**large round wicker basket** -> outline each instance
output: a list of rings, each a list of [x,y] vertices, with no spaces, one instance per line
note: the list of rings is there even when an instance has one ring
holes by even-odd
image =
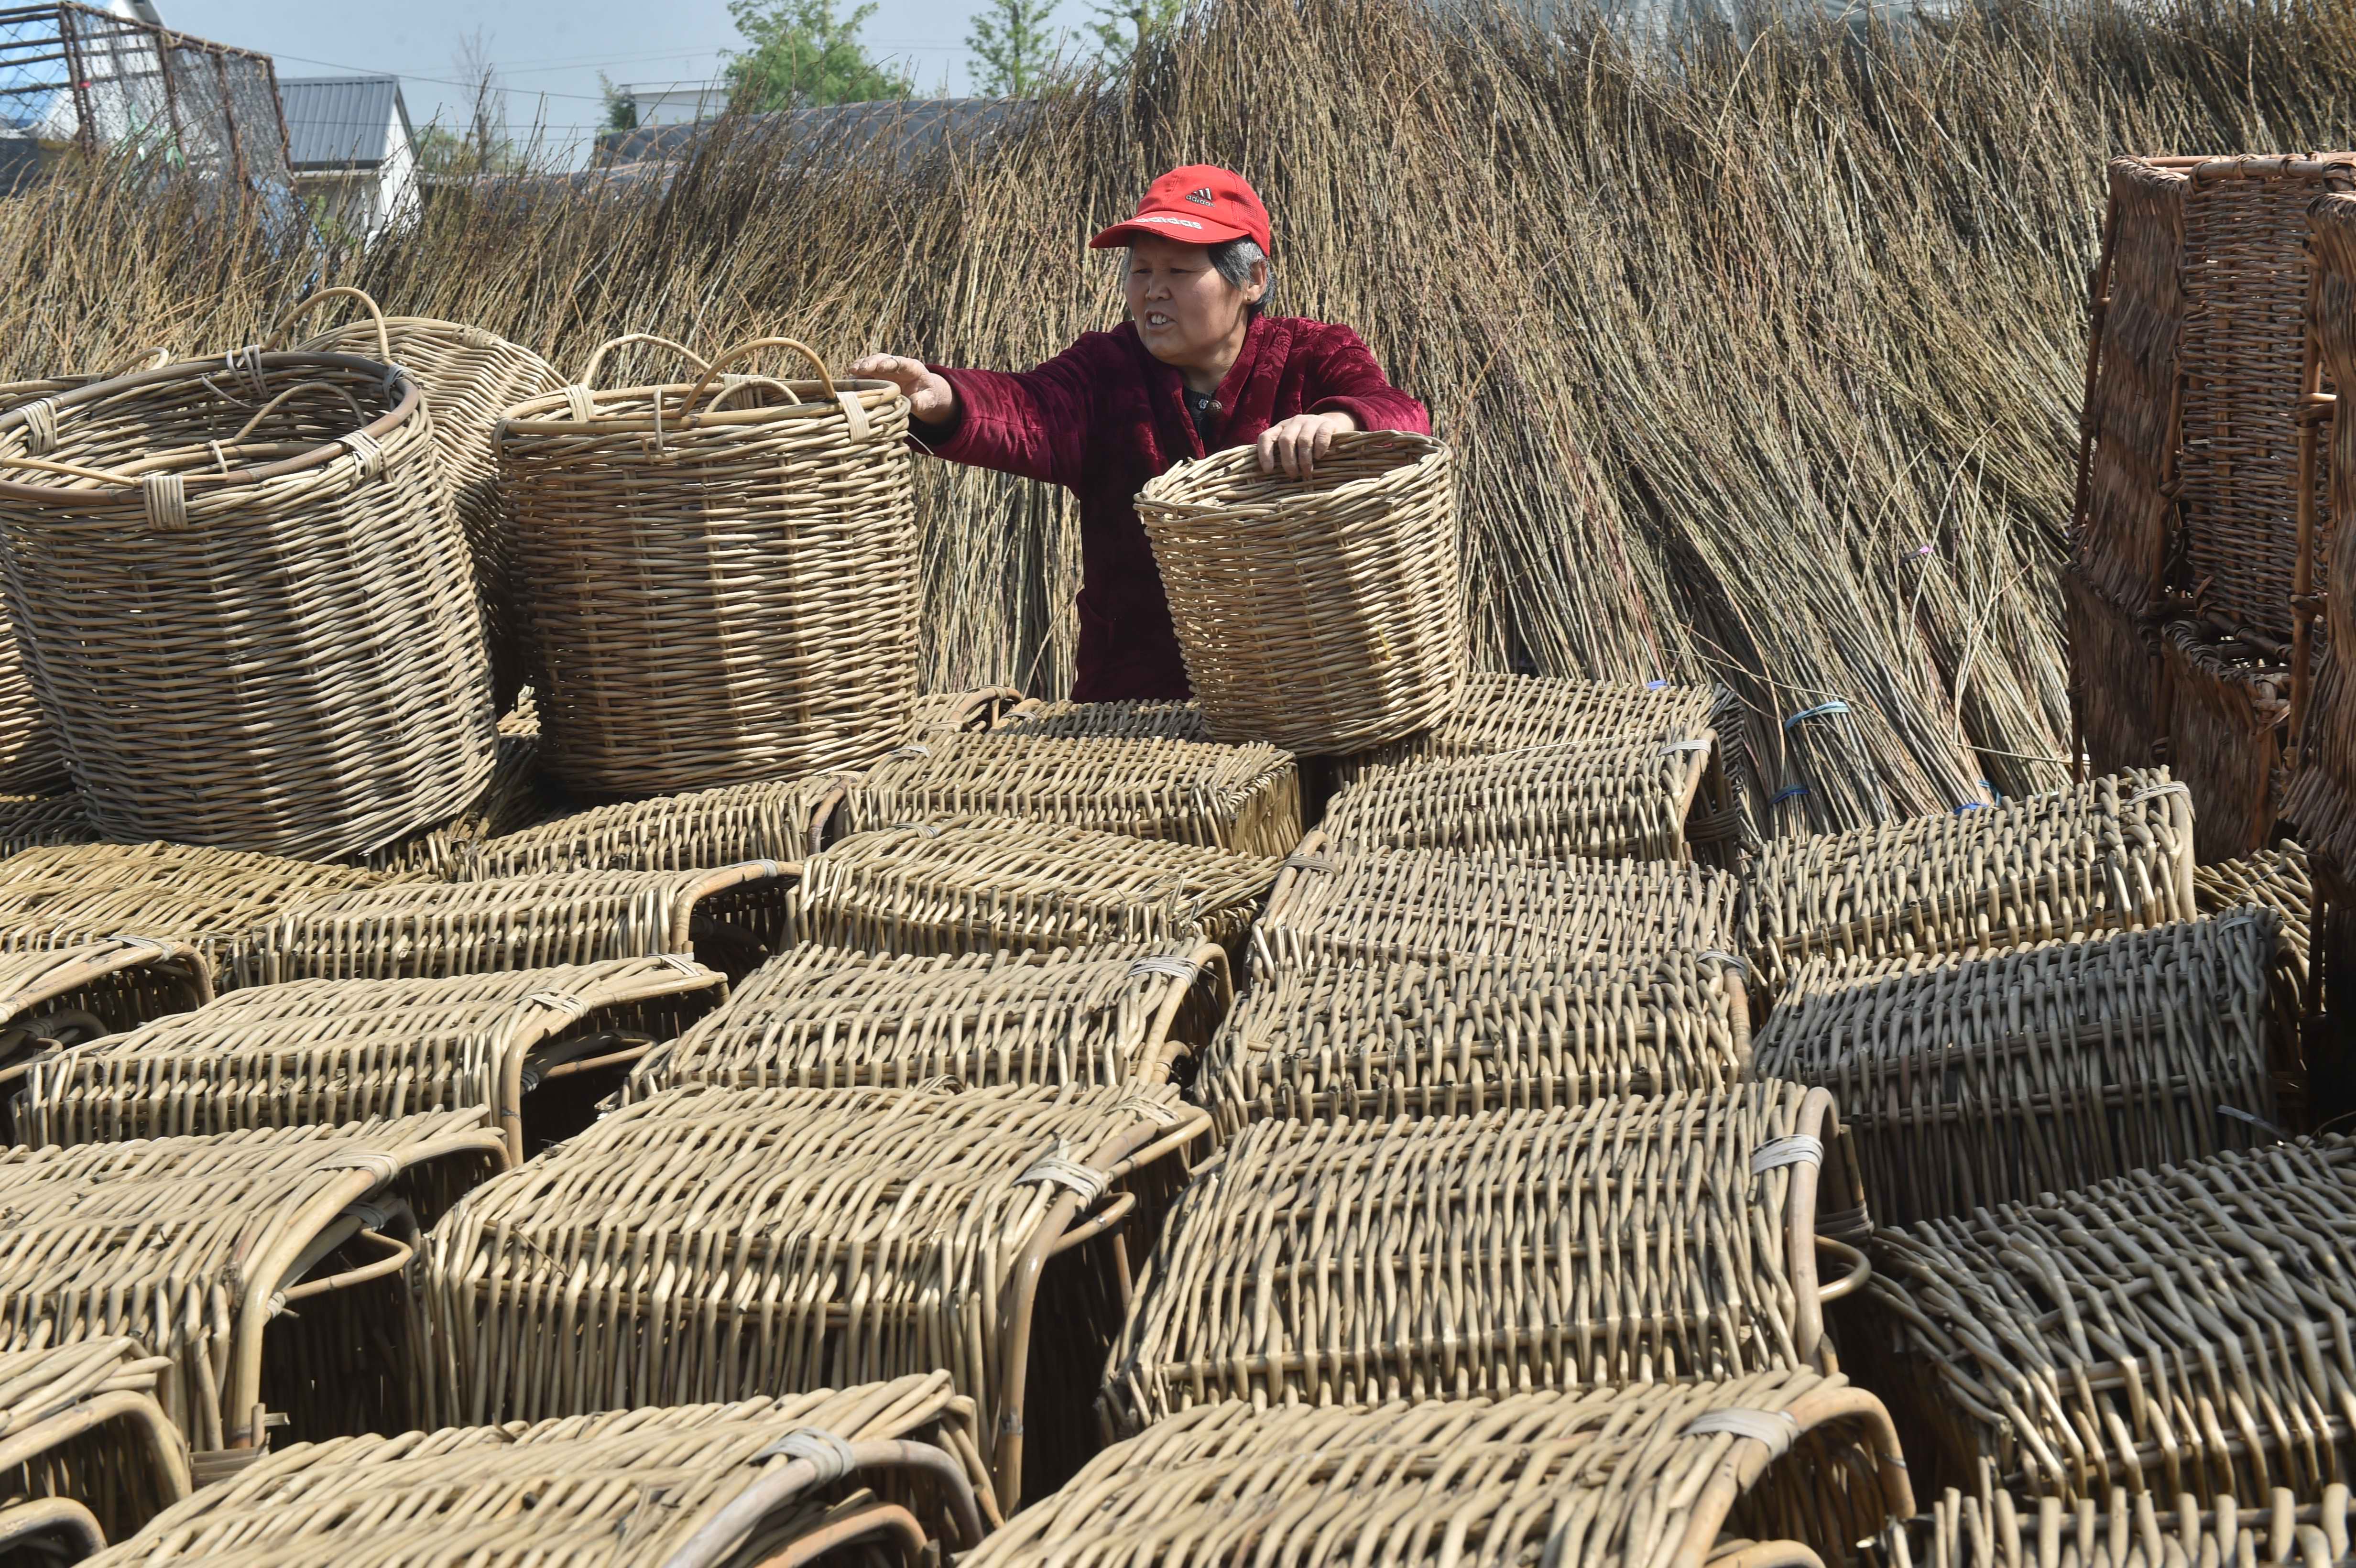
[[[572,791],[587,795],[646,795],[789,776],[865,763],[897,744],[909,728],[916,697],[916,545],[905,398],[886,381],[834,381],[809,349],[786,339],[756,339],[720,355],[695,382],[597,391],[580,384],[512,408],[499,427],[498,447],[542,719],[542,765]],[[761,348],[788,347],[809,359],[818,379],[794,382],[720,373]]]
[[[1400,740],[1447,713],[1465,677],[1468,662],[1449,448],[1433,438],[1387,432],[1339,436],[1310,481],[1260,474],[1253,448],[1236,448],[1177,465],[1151,482],[1136,499],[1167,593],[1185,666],[1212,739],[1231,743],[1259,740],[1298,752],[1330,755]]]
[[[456,814],[484,786],[493,762],[496,718],[464,540],[435,489],[423,394],[402,373],[344,354],[240,352],[226,364],[186,361],[78,388],[0,417],[0,541],[5,541],[9,603],[43,709],[60,737],[91,826],[109,838],[174,840],[316,859],[362,853]]]

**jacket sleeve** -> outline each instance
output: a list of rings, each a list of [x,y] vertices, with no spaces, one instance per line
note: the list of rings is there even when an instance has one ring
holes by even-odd
[[[958,411],[945,430],[911,425],[912,437],[921,448],[947,459],[1066,486],[1076,486],[1083,472],[1089,412],[1095,404],[1099,357],[1090,341],[1085,339],[1027,373],[930,366],[951,384],[957,395]]]
[[[1361,430],[1430,434],[1431,426],[1425,404],[1391,385],[1364,341],[1347,326],[1330,326],[1320,361],[1312,370],[1307,387],[1307,412],[1343,411],[1354,416]]]

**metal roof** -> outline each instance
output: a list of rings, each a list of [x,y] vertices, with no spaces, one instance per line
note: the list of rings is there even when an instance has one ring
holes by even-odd
[[[952,144],[970,145],[980,139],[1018,125],[1034,106],[1030,101],[972,98],[850,102],[738,116],[733,122],[739,136],[756,142],[782,135],[795,153],[802,156],[890,160],[903,172]],[[605,166],[680,160],[692,153],[726,121],[705,120],[602,133],[596,143],[597,162]]]
[[[414,141],[397,76],[348,76],[345,77],[281,80],[278,85],[286,124],[291,165],[296,171],[374,168],[388,157],[388,129],[397,114],[404,135]]]

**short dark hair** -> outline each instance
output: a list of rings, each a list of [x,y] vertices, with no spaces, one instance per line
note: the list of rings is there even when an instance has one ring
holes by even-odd
[[[1248,287],[1252,281],[1251,269],[1254,262],[1268,262],[1268,257],[1256,241],[1247,236],[1211,245],[1207,252],[1211,263],[1222,277],[1239,289]],[[1261,300],[1252,302],[1247,306],[1249,315],[1256,315],[1264,310],[1265,293]],[[1269,281],[1272,287],[1272,268],[1269,264]]]

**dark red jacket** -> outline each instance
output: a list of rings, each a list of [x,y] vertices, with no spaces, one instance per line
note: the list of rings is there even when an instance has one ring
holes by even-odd
[[[1061,354],[1025,374],[934,367],[956,389],[959,412],[949,426],[922,433],[916,444],[947,458],[1067,486],[1080,498],[1083,558],[1074,699],[1084,701],[1182,698],[1191,695],[1162,587],[1133,498],[1148,481],[1182,460],[1205,455],[1205,447],[1185,406],[1180,372],[1152,357],[1128,322],[1113,331],[1087,334]],[[1363,429],[1429,432],[1424,405],[1391,386],[1363,341],[1347,327],[1304,319],[1262,315],[1250,322],[1243,348],[1215,395],[1213,451],[1253,443],[1269,425],[1301,412],[1347,411]]]

